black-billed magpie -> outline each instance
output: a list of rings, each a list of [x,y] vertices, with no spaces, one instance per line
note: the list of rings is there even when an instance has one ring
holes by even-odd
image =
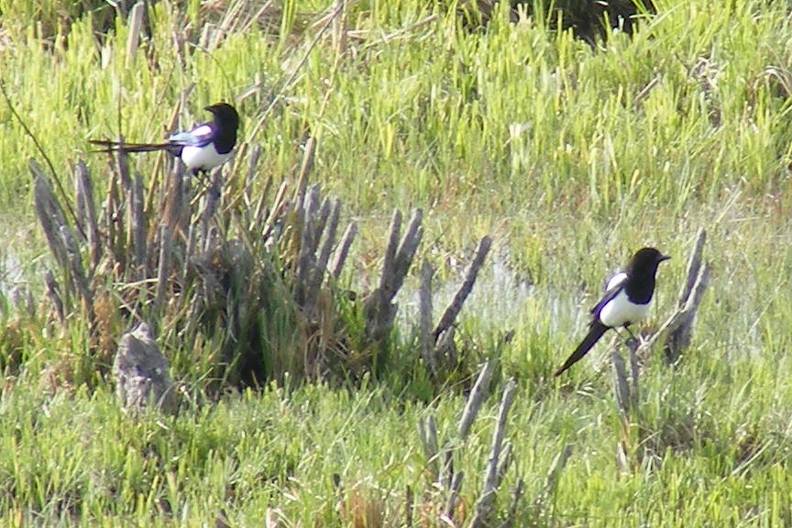
[[[671,258],[652,247],[646,247],[637,251],[632,257],[625,271],[616,275],[609,281],[605,294],[591,311],[593,317],[586,336],[555,375],[560,375],[583,357],[609,329],[623,327],[629,331],[629,326],[645,318],[648,312],[654,293],[657,269],[660,263]]]
[[[121,143],[117,141],[107,140],[88,140],[91,144],[103,147],[96,152],[116,152],[121,149],[127,152],[148,152],[164,150],[177,157],[181,158],[187,168],[195,174],[202,172],[207,172],[227,161],[230,157],[236,144],[239,121],[239,115],[233,106],[223,102],[208,106],[204,108],[213,114],[213,120],[199,125],[191,130],[173,134],[163,143]]]

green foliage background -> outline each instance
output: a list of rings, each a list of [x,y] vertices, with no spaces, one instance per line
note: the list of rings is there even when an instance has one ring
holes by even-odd
[[[194,84],[180,116],[182,126],[206,118],[200,108],[218,100],[235,101],[244,118],[242,140],[264,147],[260,181],[290,177],[301,156],[299,145],[308,131],[319,141],[314,180],[344,200],[346,211],[362,223],[353,266],[343,280],[362,289],[374,282],[391,209],[424,207],[427,230],[420,256],[436,263],[444,280],[455,284],[478,236],[493,233],[497,248],[460,325],[486,358],[501,330],[514,327],[517,336],[500,358],[502,375],[516,377],[520,388],[508,427],[517,461],[506,485],[525,477],[528,497],[518,508],[525,525],[778,526],[792,524],[790,466],[792,309],[789,302],[792,250],[789,113],[792,90],[792,31],[787,2],[665,0],[632,38],[612,30],[596,50],[567,31],[552,31],[546,14],[511,23],[501,7],[485,29],[464,28],[454,5],[408,0],[349,2],[344,38],[336,25],[322,30],[327,1],[283,0],[255,20],[247,9],[215,48],[200,39],[243,2],[157,2],[149,12],[150,32],[134,56],[127,56],[128,26],[104,2],[0,1],[0,79],[11,103],[43,147],[65,183],[75,160],[85,158],[97,176],[107,161],[87,154],[86,138],[124,135],[129,141],[160,138],[181,95]],[[81,354],[83,337],[25,328],[5,298],[0,346],[5,374],[0,401],[0,508],[6,524],[201,525],[223,512],[232,525],[260,524],[268,509],[278,509],[287,526],[351,525],[338,506],[331,474],[383,509],[388,526],[398,526],[406,487],[425,489],[425,461],[415,429],[418,419],[434,411],[444,432],[454,429],[465,396],[453,385],[428,396],[420,387],[420,373],[394,363],[387,375],[354,388],[290,386],[228,396],[168,421],[154,416],[135,421],[121,413],[106,385],[46,388],[51,364]],[[675,370],[654,361],[643,378],[640,429],[643,464],[620,476],[613,455],[622,431],[606,375],[600,374],[604,345],[561,381],[548,376],[582,334],[586,312],[608,272],[640,245],[656,245],[675,258],[661,273],[653,325],[671,311],[695,233],[702,226],[710,233],[705,255],[714,269],[690,350]],[[48,257],[32,213],[27,159],[41,156],[5,103],[0,105],[0,218],[5,225],[0,285],[27,280],[36,292]],[[497,398],[492,398],[465,449],[463,501],[471,509],[487,455]],[[550,507],[539,513],[531,503],[555,454],[570,441],[576,448]],[[410,353],[411,322],[402,320],[399,359]],[[173,372],[200,394],[202,382],[191,372]],[[150,179],[155,160],[140,156],[135,167]]]

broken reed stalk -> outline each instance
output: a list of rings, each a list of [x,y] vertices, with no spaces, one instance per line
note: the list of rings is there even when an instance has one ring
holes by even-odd
[[[705,229],[700,229],[695,245],[688,262],[686,280],[681,290],[678,305],[684,314],[675,329],[669,331],[665,340],[664,351],[668,364],[675,364],[684,350],[689,347],[692,337],[692,327],[703,293],[709,282],[709,267],[702,262],[703,249],[706,239],[706,233]],[[686,306],[692,300],[693,302],[690,309]]]
[[[170,227],[167,223],[160,225],[160,245],[159,264],[157,278],[157,287],[155,303],[157,310],[162,310],[165,299],[165,295],[168,288],[168,279],[170,259],[172,248],[172,232]]]
[[[425,420],[419,420],[418,426],[419,430],[419,435],[424,451],[427,460],[432,471],[434,481],[439,477],[438,442],[437,428],[435,419],[433,415],[428,415]]]
[[[385,253],[382,272],[378,288],[369,294],[364,301],[364,313],[366,321],[366,336],[370,342],[380,342],[390,333],[398,306],[391,301],[402,286],[422,237],[422,209],[415,209],[401,242],[399,242],[401,227],[402,216],[400,211],[395,210],[391,221],[389,238]]]
[[[308,280],[305,309],[308,313],[313,314],[317,304],[320,291],[327,269],[328,262],[331,253],[335,245],[340,213],[341,204],[340,200],[335,200],[332,205],[329,220],[319,252],[318,258],[316,258]]]
[[[405,492],[405,521],[403,526],[408,527],[412,527],[413,525],[414,493],[412,488],[407,484]]]
[[[320,200],[320,190],[318,185],[312,185],[304,196],[303,205],[298,208],[298,212],[302,211],[301,232],[297,262],[295,293],[296,303],[302,307],[306,306],[308,284],[315,262],[315,252],[318,241],[322,214]]]
[[[491,247],[492,240],[489,236],[485,236],[480,241],[476,250],[474,257],[466,271],[465,278],[462,284],[456,293],[453,299],[443,314],[433,333],[435,341],[453,324],[462,308],[476,281],[479,272]]]
[[[347,226],[340,243],[336,248],[334,252],[330,272],[333,279],[337,280],[340,276],[347,258],[351,245],[357,234],[357,223],[353,221]]]
[[[450,484],[450,491],[444,512],[444,517],[446,521],[453,521],[454,513],[456,509],[464,477],[464,471],[459,471],[454,476]]]
[[[498,466],[496,476],[496,488],[499,488],[507,472],[513,461],[514,456],[513,451],[513,445],[508,440],[504,440],[504,445]]]
[[[83,221],[90,250],[90,254],[91,268],[94,269],[98,266],[102,256],[101,240],[99,232],[98,219],[94,198],[93,187],[88,168],[84,161],[80,160],[75,167],[75,171],[77,202],[79,214]]]
[[[398,241],[401,230],[402,214],[400,210],[394,210],[391,221],[389,231],[389,237],[384,256],[383,265],[383,269],[380,278],[380,291],[383,295],[387,295],[389,281],[395,271],[394,261],[396,256]]]
[[[486,468],[482,492],[476,504],[474,517],[470,525],[473,528],[483,528],[488,526],[492,512],[495,496],[499,482],[499,464],[502,453],[507,418],[513,402],[516,385],[514,380],[510,378],[504,389],[495,430],[493,434],[493,440],[488,463]]]
[[[45,282],[47,290],[47,295],[54,307],[57,316],[60,323],[64,324],[66,319],[63,301],[60,294],[60,290],[57,282],[51,270],[47,270],[45,277]]]
[[[459,425],[459,436],[462,440],[466,439],[484,401],[489,394],[489,387],[494,369],[494,361],[486,361],[482,367],[475,383],[468,397]]]
[[[419,300],[419,313],[420,349],[423,360],[433,378],[437,377],[438,371],[437,364],[434,352],[434,343],[431,335],[432,325],[432,279],[434,271],[431,265],[428,261],[424,261],[421,270],[421,279],[418,292]]]
[[[30,167],[34,177],[34,207],[51,252],[59,265],[64,269],[68,269],[68,258],[63,239],[60,234],[61,227],[66,225],[65,217],[58,201],[54,196],[47,180],[40,168],[37,164],[31,163]]]
[[[666,359],[670,364],[674,364],[689,345],[692,333],[692,327],[705,291],[709,285],[710,267],[702,261],[703,247],[706,240],[706,231],[702,228],[698,233],[694,248],[689,259],[686,280],[681,290],[675,313],[667,319],[660,329],[641,345],[635,353],[640,362],[645,362],[649,354],[656,344],[662,340],[664,344]]]
[[[211,221],[218,209],[222,194],[222,172],[220,168],[216,168],[212,173],[211,185],[207,190],[205,197],[205,205],[201,220],[201,233],[204,244],[203,250],[205,253],[209,251],[211,240],[209,236],[209,229]]]
[[[244,194],[248,208],[251,202],[250,199],[253,193],[253,184],[256,179],[258,163],[262,153],[262,148],[259,144],[255,144],[250,153],[248,163],[248,171],[245,180]],[[262,193],[262,197],[269,195],[268,188],[265,187]]]
[[[126,66],[129,67],[133,62],[139,45],[140,37],[146,5],[144,1],[138,1],[132,8],[129,15],[128,22],[129,27],[126,51]]]
[[[301,202],[305,194],[309,176],[313,168],[316,148],[316,139],[310,136],[305,143],[305,148],[303,157],[298,178],[298,183],[296,189],[295,199]]]
[[[81,301],[84,313],[90,328],[95,328],[95,321],[93,291],[91,287],[90,282],[84,271],[78,245],[68,225],[65,225],[60,227],[60,234],[63,240],[68,260],[68,265],[67,269],[73,288],[78,294]]]
[[[565,467],[573,452],[573,448],[572,444],[566,444],[562,450],[556,455],[549,469],[543,488],[537,495],[534,500],[534,508],[540,516],[546,510],[548,505],[555,494],[557,489],[561,474]],[[518,499],[517,495],[522,479],[518,485],[518,490],[515,490],[515,503]]]
[[[615,400],[622,420],[627,420],[629,416],[631,407],[630,386],[627,376],[624,360],[618,350],[614,349],[611,354],[611,359],[613,367],[614,383],[613,382]]]
[[[525,485],[524,480],[520,477],[512,493],[512,499],[508,511],[507,518],[501,523],[500,528],[511,528],[514,524],[516,518],[518,505],[524,494],[524,489]]]
[[[142,176],[137,172],[133,183],[130,220],[132,235],[132,241],[134,264],[137,269],[137,277],[141,279],[147,276],[147,238],[146,221],[144,207],[145,197]]]

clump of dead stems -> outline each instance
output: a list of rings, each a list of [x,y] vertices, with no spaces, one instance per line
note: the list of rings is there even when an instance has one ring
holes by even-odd
[[[54,192],[50,179],[34,160],[31,164],[35,189],[35,209],[51,252],[53,267],[45,275],[53,325],[81,325],[87,329],[89,354],[107,360],[123,331],[146,322],[176,370],[213,380],[214,385],[256,385],[288,374],[299,379],[354,379],[381,363],[392,344],[394,319],[398,306],[394,301],[410,270],[422,237],[422,211],[415,210],[403,236],[401,232],[402,212],[393,212],[379,286],[370,292],[351,292],[337,287],[358,230],[354,221],[343,223],[342,201],[324,196],[318,184],[308,185],[317,143],[308,138],[299,170],[276,187],[271,179],[258,183],[260,149],[249,149],[248,170],[215,171],[205,180],[185,175],[178,165],[164,171],[166,181],[152,179],[147,190],[142,175],[133,171],[123,150],[113,159],[103,179],[109,181],[107,192],[98,201],[92,177],[83,161],[76,164],[74,200]],[[424,265],[420,324],[421,356],[433,378],[455,367],[453,326],[490,247],[490,238],[484,237],[459,291],[435,328],[431,327],[431,270]]]

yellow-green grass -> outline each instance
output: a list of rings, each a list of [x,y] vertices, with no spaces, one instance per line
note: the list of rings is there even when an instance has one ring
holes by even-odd
[[[426,232],[420,255],[439,267],[441,282],[455,282],[478,237],[491,232],[497,239],[489,265],[462,316],[460,331],[483,358],[493,353],[499,332],[514,328],[515,339],[503,352],[498,380],[514,375],[520,386],[508,429],[517,460],[506,484],[525,477],[528,495],[518,509],[523,519],[536,514],[532,502],[556,453],[569,441],[576,446],[546,517],[532,519],[538,525],[636,526],[786,525],[792,522],[789,505],[792,314],[790,303],[792,260],[789,103],[791,34],[786,3],[740,0],[717,6],[702,0],[657,2],[659,13],[632,38],[613,33],[601,50],[527,19],[513,26],[497,15],[485,31],[466,32],[452,10],[423,1],[357,2],[347,8],[348,47],[340,54],[333,26],[310,48],[323,24],[310,25],[328,3],[284,1],[278,23],[231,34],[212,52],[189,46],[182,65],[173,46],[174,31],[196,44],[205,23],[220,20],[223,13],[160,1],[151,13],[153,34],[130,60],[126,57],[127,27],[120,21],[109,34],[95,35],[88,17],[38,35],[32,9],[3,22],[0,44],[0,78],[10,98],[70,189],[70,164],[85,157],[99,179],[107,160],[86,154],[86,138],[119,134],[130,140],[159,139],[182,91],[195,82],[181,125],[205,118],[201,107],[220,99],[238,102],[244,121],[241,138],[265,149],[258,180],[290,178],[301,156],[299,144],[307,130],[319,140],[314,179],[345,201],[345,213],[362,224],[345,282],[360,287],[374,284],[391,209],[424,207]],[[427,490],[426,466],[415,425],[433,409],[443,430],[453,430],[464,399],[456,386],[429,391],[415,350],[412,321],[404,317],[388,373],[353,389],[311,385],[227,397],[171,420],[153,417],[137,420],[122,415],[105,384],[39,394],[45,368],[66,354],[80,355],[84,336],[26,330],[26,341],[16,348],[7,329],[0,351],[17,354],[0,399],[0,439],[7,454],[0,467],[0,507],[8,522],[165,525],[210,523],[222,509],[232,525],[260,524],[267,508],[280,508],[289,525],[344,525],[331,475],[338,472],[346,490],[360,488],[365,496],[381,498],[388,518],[397,526],[406,489]],[[607,348],[602,345],[560,382],[548,377],[584,333],[585,318],[606,274],[643,244],[654,244],[675,257],[661,269],[652,323],[658,324],[673,308],[696,230],[702,226],[710,233],[705,252],[714,274],[696,323],[693,345],[677,369],[666,369],[657,355],[642,379],[641,432],[647,454],[630,475],[619,475],[614,452],[622,433],[607,374],[598,374]],[[48,258],[34,226],[26,159],[40,155],[4,103],[0,105],[0,202],[10,233],[3,251],[16,256],[35,290]],[[493,397],[461,460],[466,474],[462,497],[469,509],[479,489],[497,406]],[[201,374],[172,349],[176,376],[201,393]],[[137,157],[136,167],[150,180],[155,158]],[[415,300],[405,294],[399,301],[408,309]],[[508,506],[505,495],[497,505],[502,515]],[[5,309],[4,326],[17,317]],[[254,137],[254,125],[269,110]]]

